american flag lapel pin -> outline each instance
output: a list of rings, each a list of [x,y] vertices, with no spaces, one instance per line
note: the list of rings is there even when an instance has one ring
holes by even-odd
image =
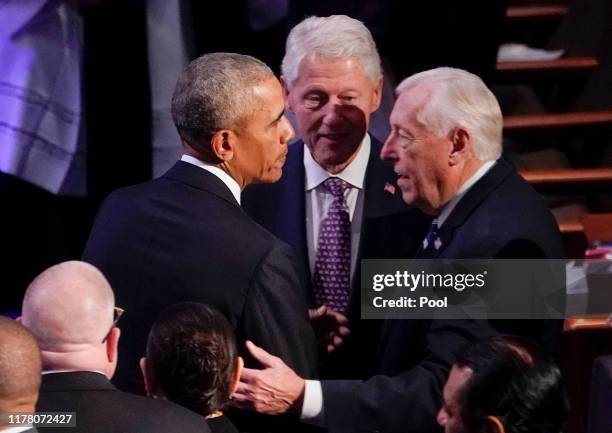
[[[442,242],[440,238],[436,238],[434,242],[434,246],[436,250],[439,250],[442,245]]]
[[[393,185],[388,182],[386,182],[384,187],[384,191],[392,195],[394,195],[396,191],[396,189]]]

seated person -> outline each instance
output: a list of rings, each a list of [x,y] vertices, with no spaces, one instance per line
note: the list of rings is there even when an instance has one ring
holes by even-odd
[[[27,289],[23,301],[21,323],[32,333],[40,348],[43,373],[36,410],[40,412],[76,412],[76,428],[68,428],[55,424],[44,429],[45,433],[65,432],[76,433],[210,433],[209,428],[201,417],[186,409],[168,401],[160,401],[120,391],[110,381],[114,374],[118,357],[118,343],[121,331],[116,325],[123,310],[115,307],[114,293],[107,280],[98,269],[84,262],[68,261],[51,267],[37,276]]]
[[[204,304],[193,302],[182,302],[165,309],[154,323],[148,338],[146,353],[146,358],[142,358],[140,363],[148,396],[165,398],[192,410],[206,418],[213,433],[237,433],[236,427],[223,414],[222,410],[236,389],[244,361],[237,354],[237,346],[234,334],[230,324],[220,312]]]
[[[567,413],[567,403],[560,371],[550,357],[534,344],[522,338],[505,336],[497,336],[477,341],[468,347],[457,357],[443,391],[444,403],[437,416],[437,421],[444,429],[445,433],[560,433]]]

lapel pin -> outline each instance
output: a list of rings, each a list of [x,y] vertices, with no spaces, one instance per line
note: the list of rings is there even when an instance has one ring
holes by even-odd
[[[384,191],[394,196],[396,189],[393,185],[388,182],[386,182],[384,187]]]
[[[436,238],[434,242],[434,246],[436,250],[439,250],[442,245],[442,242],[440,238]]]

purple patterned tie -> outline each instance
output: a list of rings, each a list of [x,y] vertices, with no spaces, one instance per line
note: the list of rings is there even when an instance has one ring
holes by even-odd
[[[323,185],[327,192],[333,194],[333,199],[326,216],[321,222],[318,239],[318,246],[314,268],[313,283],[313,288],[316,302],[319,306],[324,304],[339,312],[346,312],[349,298],[350,282],[351,242],[351,228],[348,207],[343,193],[351,186],[347,182],[335,177],[331,177],[324,181]]]

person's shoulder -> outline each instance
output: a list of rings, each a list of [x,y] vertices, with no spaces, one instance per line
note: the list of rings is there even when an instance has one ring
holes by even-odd
[[[144,428],[151,428],[151,431],[167,431],[196,432],[208,432],[210,431],[203,417],[187,409],[169,401],[145,397],[120,391],[118,397],[123,400],[124,408],[134,415],[131,420],[133,424],[133,428],[135,432],[138,425]]]

